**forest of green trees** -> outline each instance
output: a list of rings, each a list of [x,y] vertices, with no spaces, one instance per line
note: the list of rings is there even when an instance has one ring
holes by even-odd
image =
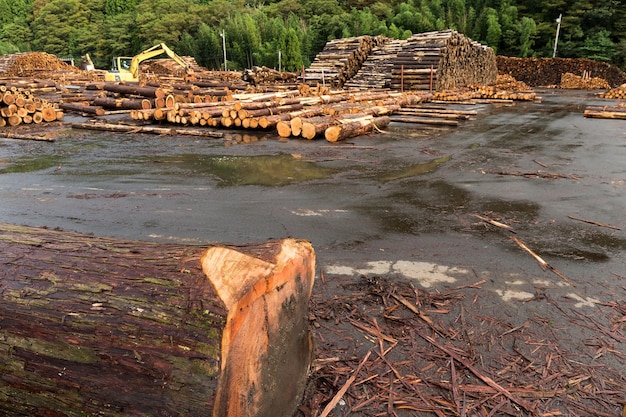
[[[98,68],[108,69],[112,56],[130,56],[163,41],[180,55],[194,56],[199,64],[210,69],[224,68],[223,40],[226,46],[228,69],[242,69],[256,65],[274,68],[280,68],[292,71],[308,65],[329,39],[363,35],[384,35],[394,38],[406,38],[414,33],[447,29],[454,29],[477,41],[490,46],[500,55],[527,57],[552,57],[558,17],[562,14],[557,56],[562,57],[585,57],[612,63],[624,69],[626,62],[626,0],[503,0],[242,0],[0,0],[0,55],[15,52],[43,51],[62,57],[79,58],[88,52]]]

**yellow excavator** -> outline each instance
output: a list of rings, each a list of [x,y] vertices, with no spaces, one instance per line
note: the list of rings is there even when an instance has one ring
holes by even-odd
[[[193,72],[188,63],[175,53],[162,42],[132,57],[114,57],[112,63],[112,70],[105,72],[105,81],[120,82],[139,82],[139,64],[143,61],[165,53],[176,62],[184,68],[188,76],[192,76]]]

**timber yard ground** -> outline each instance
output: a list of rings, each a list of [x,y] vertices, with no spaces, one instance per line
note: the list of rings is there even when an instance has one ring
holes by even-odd
[[[538,90],[543,101],[509,105],[475,104],[478,116],[453,129],[417,130],[413,125],[392,123],[383,132],[333,144],[324,141],[280,140],[274,133],[248,137],[244,144],[232,132],[220,139],[106,133],[64,128],[53,143],[3,139],[0,145],[0,221],[128,239],[198,244],[258,242],[286,237],[310,239],[317,253],[318,274],[310,313],[316,342],[316,361],[299,415],[317,415],[347,381],[347,394],[333,402],[335,415],[621,415],[626,396],[626,121],[583,118],[585,105],[615,104],[586,91]],[[545,271],[525,246],[547,263]],[[410,311],[402,302],[409,299],[420,310]],[[354,381],[347,380],[367,357]],[[512,226],[514,233],[486,219]]]

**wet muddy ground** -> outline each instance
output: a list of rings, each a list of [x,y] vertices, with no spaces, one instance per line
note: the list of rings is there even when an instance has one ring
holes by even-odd
[[[479,283],[474,297],[480,296],[480,311],[519,327],[531,318],[546,317],[557,320],[558,335],[574,349],[585,346],[588,335],[578,327],[568,325],[567,316],[553,316],[554,305],[580,317],[594,316],[603,306],[624,303],[626,288],[626,121],[586,119],[581,113],[586,105],[607,103],[590,92],[544,90],[542,103],[480,104],[472,106],[480,115],[454,129],[423,130],[407,124],[392,124],[382,133],[335,144],[322,141],[279,140],[273,133],[246,137],[227,131],[225,139],[213,139],[96,132],[65,129],[55,143],[0,140],[0,221],[69,230],[128,239],[202,244],[255,242],[291,236],[310,240],[317,252],[319,276],[316,292],[330,298],[346,296],[367,279],[401,283],[432,294]],[[626,375],[624,325],[619,319],[612,331],[619,333],[601,363],[619,374]],[[536,260],[511,239],[513,235],[572,282],[572,286],[550,270],[542,270]],[[512,226],[516,234],[478,219],[475,214]],[[350,352],[352,360],[371,344],[365,337]]]

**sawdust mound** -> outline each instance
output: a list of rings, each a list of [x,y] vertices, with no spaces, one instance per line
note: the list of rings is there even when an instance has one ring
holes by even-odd
[[[58,71],[81,72],[81,70],[62,61],[54,55],[43,52],[28,52],[24,53],[18,53],[6,55],[0,57],[0,74],[7,77],[17,76],[20,77],[37,75],[43,71]]]

